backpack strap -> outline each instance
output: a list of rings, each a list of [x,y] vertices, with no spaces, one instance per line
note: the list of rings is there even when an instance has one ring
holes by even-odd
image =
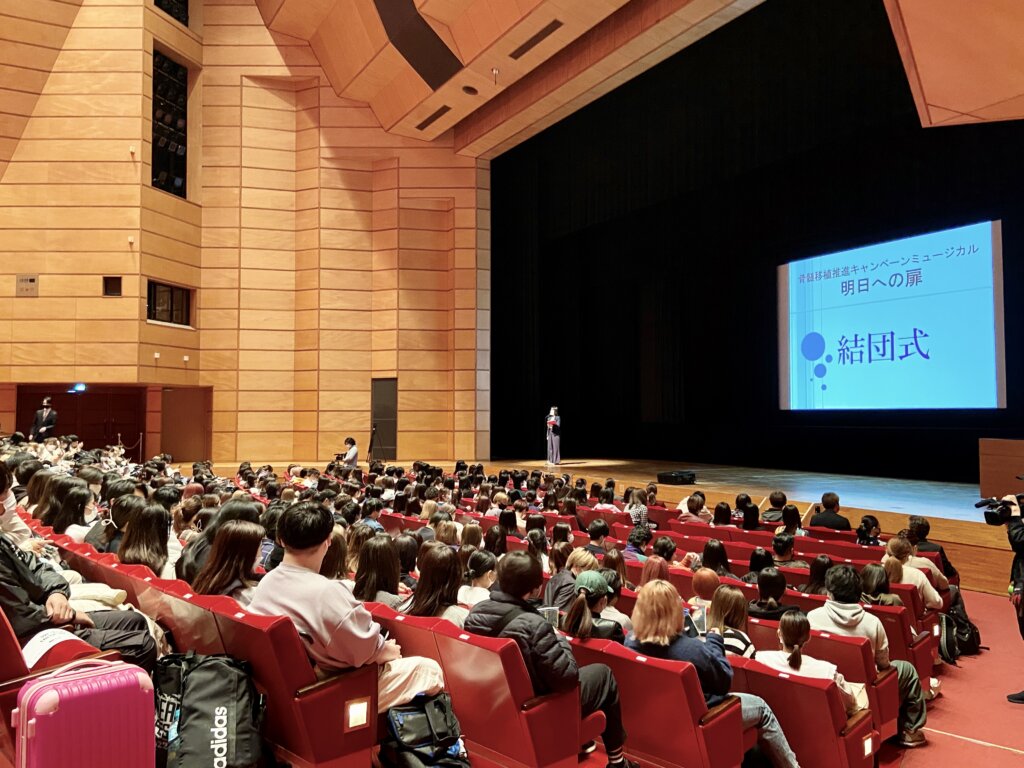
[[[496,638],[500,637],[501,633],[507,626],[512,621],[520,615],[526,613],[525,610],[517,606],[513,606],[511,610],[504,614],[495,626],[491,630],[492,634],[491,636]]]

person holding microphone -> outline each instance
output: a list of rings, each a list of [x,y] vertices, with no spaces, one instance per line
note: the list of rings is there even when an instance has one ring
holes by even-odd
[[[547,434],[547,458],[546,463],[549,465],[558,465],[560,462],[560,418],[557,407],[551,407],[550,411],[546,418]]]

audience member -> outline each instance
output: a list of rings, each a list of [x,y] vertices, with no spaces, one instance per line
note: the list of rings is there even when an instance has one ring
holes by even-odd
[[[774,535],[772,543],[775,565],[778,567],[785,567],[799,569],[808,569],[809,565],[805,560],[794,558],[795,539],[791,534],[785,533]]]
[[[790,504],[786,504],[782,510],[781,524],[775,530],[776,535],[784,533],[795,537],[806,536],[807,532],[802,526],[802,519],[798,508],[794,505]]]
[[[788,611],[796,610],[798,606],[787,606],[781,602],[785,594],[786,588],[786,580],[784,575],[774,567],[769,567],[760,572],[757,579],[758,593],[758,599],[749,603],[748,612],[750,616],[761,619],[777,620]]]
[[[874,563],[867,564],[861,571],[862,589],[862,602],[866,604],[897,606],[903,606],[902,598],[890,592],[890,584],[887,567],[897,569],[898,577],[902,579],[902,564],[892,558],[886,566]],[[898,579],[896,583],[901,583]]]
[[[769,496],[769,508],[761,514],[761,520],[765,523],[776,523],[783,522],[783,512],[788,500],[786,495],[783,491],[775,490]]]
[[[719,576],[714,570],[703,566],[694,572],[692,583],[694,594],[688,601],[689,605],[705,609],[709,608],[715,592],[721,583]]]
[[[669,565],[661,556],[653,555],[645,561],[641,574],[639,582],[639,587],[653,580],[659,579],[664,580],[668,580],[669,574]]]
[[[620,625],[624,633],[632,631],[633,625],[630,617],[618,610],[616,606],[624,587],[619,572],[609,568],[603,568],[599,570],[609,589],[608,603],[601,613],[602,618],[612,620]]]
[[[605,555],[605,550],[604,543],[610,531],[608,524],[604,519],[599,518],[592,521],[589,525],[587,530],[590,541],[584,548],[596,555]]]
[[[579,689],[581,718],[601,710],[607,719],[602,739],[610,768],[639,768],[623,756],[625,737],[616,682],[609,668],[604,665],[590,665],[579,668],[567,643],[559,639],[552,626],[544,619],[533,605],[543,585],[543,574],[539,563],[524,552],[513,552],[503,558],[498,567],[498,579],[503,591],[491,593],[491,598],[475,605],[466,620],[465,630],[486,636],[511,638],[519,644],[536,696]]]
[[[632,529],[627,538],[627,544],[622,554],[624,559],[641,562],[646,561],[647,557],[644,553],[653,536],[649,527],[645,525],[637,525]]]
[[[391,538],[385,534],[376,535],[364,542],[360,550],[354,585],[352,592],[355,598],[363,602],[378,602],[395,609],[406,599],[398,593],[405,590],[400,586],[400,567],[397,550]]]
[[[752,550],[749,562],[748,572],[742,576],[741,580],[746,583],[756,583],[759,575],[762,570],[774,566],[775,562],[772,554],[762,547],[756,547]]]
[[[863,515],[860,524],[856,530],[858,544],[864,546],[880,546],[881,543],[879,537],[881,531],[879,522],[876,516],[872,515]]]
[[[723,584],[716,589],[707,612],[707,628],[713,628],[721,635],[727,654],[755,658],[755,650],[752,642],[746,633],[747,619],[747,600],[739,588]]]
[[[826,594],[826,589],[825,584],[828,571],[833,567],[833,561],[827,554],[818,554],[809,566],[809,581],[798,588],[800,592],[811,595],[822,595]]]
[[[729,694],[733,675],[732,668],[726,658],[726,649],[720,625],[710,623],[705,641],[687,636],[684,631],[682,613],[679,608],[680,597],[674,586],[667,581],[655,580],[640,589],[633,613],[634,631],[627,637],[626,645],[638,653],[651,657],[690,662],[696,670],[704,696],[709,707],[717,705]],[[758,727],[760,745],[776,768],[796,767],[798,763],[772,710],[760,697],[744,693],[734,693],[741,701],[742,722],[745,728]],[[720,589],[732,589],[723,585]]]
[[[612,640],[623,644],[625,638],[622,626],[614,620],[602,617],[602,613],[608,606],[610,591],[606,581],[599,571],[584,571],[575,580],[576,597],[570,605],[562,622],[562,629],[569,635],[584,641],[591,638]]]
[[[593,554],[585,549],[575,549],[568,557],[564,568],[550,578],[544,590],[544,605],[557,607],[561,611],[566,611],[575,597],[575,581],[577,576],[584,571],[597,570],[599,566],[598,562]],[[499,567],[499,582],[501,569]]]
[[[378,712],[384,712],[394,706],[408,702],[419,693],[433,694],[441,691],[444,685],[441,667],[431,659],[415,657],[403,658],[399,646],[392,640],[385,640],[377,623],[346,587],[319,574],[321,563],[329,546],[334,524],[332,514],[317,503],[303,502],[290,507],[279,522],[279,535],[286,552],[281,565],[265,576],[258,586],[248,610],[256,614],[289,616],[306,642],[307,652],[319,669],[329,672],[372,664],[380,665],[378,680]]]
[[[928,520],[921,516],[914,515],[909,518],[908,528],[917,536],[917,549],[921,552],[938,552],[943,574],[951,581],[958,580],[959,576],[957,570],[949,561],[942,545],[929,541],[928,537],[930,533],[930,524]]]
[[[427,548],[424,544],[425,550],[419,558],[419,580],[415,592],[398,606],[399,611],[415,616],[444,618],[461,629],[469,610],[459,604],[459,591],[463,581],[463,577],[457,553],[449,546],[435,546]]]
[[[836,683],[848,716],[868,707],[865,684],[846,681],[835,665],[829,662],[813,658],[803,653],[803,647],[811,638],[811,629],[807,616],[801,610],[794,610],[786,613],[780,617],[777,633],[781,649],[777,651],[759,651],[757,657],[758,662],[785,674],[819,679],[832,680]]]
[[[458,592],[458,603],[470,607],[490,598],[490,590],[496,579],[497,560],[494,555],[486,550],[476,550],[469,558],[463,577],[463,583]]]
[[[811,518],[810,527],[824,527],[842,531],[852,531],[850,520],[840,514],[841,509],[838,495],[833,492],[825,492],[822,497],[820,506],[816,508],[816,514]]]
[[[909,560],[912,552],[912,546],[906,538],[901,536],[894,536],[886,543],[886,551],[887,557],[897,560],[902,566],[902,576],[897,580],[893,578],[893,574],[889,574],[891,583],[913,584],[921,597],[922,603],[927,609],[941,609],[943,605],[942,599],[921,570],[909,564]]]
[[[865,611],[860,604],[863,588],[859,574],[850,566],[839,565],[830,569],[826,581],[828,599],[823,607],[813,610],[807,615],[811,628],[835,634],[866,637],[871,644],[878,670],[883,671],[891,667],[896,668],[900,699],[899,728],[899,743],[906,747],[922,746],[927,741],[922,729],[927,718],[925,701],[917,671],[910,662],[889,659],[888,641],[880,619]]]
[[[264,529],[258,524],[243,520],[230,520],[219,527],[209,556],[192,583],[193,590],[198,594],[231,596],[243,607],[247,606],[254,594],[257,582],[253,569],[263,539]]]

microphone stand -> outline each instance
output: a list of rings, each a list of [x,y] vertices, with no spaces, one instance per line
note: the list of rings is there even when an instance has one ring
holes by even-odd
[[[368,447],[367,454],[367,460],[370,464],[373,460],[373,452],[375,445],[375,440],[377,428],[376,423],[372,424],[371,434]]]

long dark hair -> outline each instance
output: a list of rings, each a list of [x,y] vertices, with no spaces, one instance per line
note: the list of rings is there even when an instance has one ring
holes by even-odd
[[[118,552],[118,557],[123,564],[147,565],[155,575],[159,576],[168,559],[168,514],[162,505],[149,503],[133,516],[124,533]]]
[[[808,594],[826,594],[825,581],[828,570],[833,566],[833,561],[827,554],[819,554],[809,565],[809,580],[804,591]]]
[[[397,595],[400,577],[400,564],[396,547],[389,535],[382,534],[366,540],[360,549],[353,594],[357,599],[365,601],[374,601],[378,591]]]
[[[705,544],[702,555],[702,566],[713,570],[720,576],[732,576],[731,572],[727,552],[723,543],[717,539],[709,539]]]
[[[144,509],[147,503],[143,498],[131,494],[116,497],[111,503],[108,518],[104,525],[103,533],[105,542],[108,546],[118,533],[123,534],[132,519]]]
[[[463,580],[461,566],[457,553],[448,546],[435,546],[422,553],[419,562],[420,577],[410,606],[407,611],[408,615],[431,617],[440,615],[445,609],[458,603],[458,592]]]
[[[55,534],[64,534],[70,525],[84,526],[86,522],[84,517],[85,509],[93,499],[92,491],[86,485],[71,487],[65,495],[59,508],[50,520]]]
[[[781,635],[781,641],[784,647],[793,648],[787,661],[789,666],[793,669],[799,671],[802,664],[802,647],[810,640],[810,625],[806,614],[799,610],[793,610],[783,614],[780,620],[779,630]]]
[[[244,520],[230,520],[220,526],[215,537],[209,556],[191,584],[196,593],[208,595],[227,594],[227,589],[239,581],[244,586],[254,585],[253,565],[260,550],[265,531],[261,525]]]
[[[507,531],[501,524],[490,527],[484,536],[484,548],[493,553],[497,558],[507,553]]]

